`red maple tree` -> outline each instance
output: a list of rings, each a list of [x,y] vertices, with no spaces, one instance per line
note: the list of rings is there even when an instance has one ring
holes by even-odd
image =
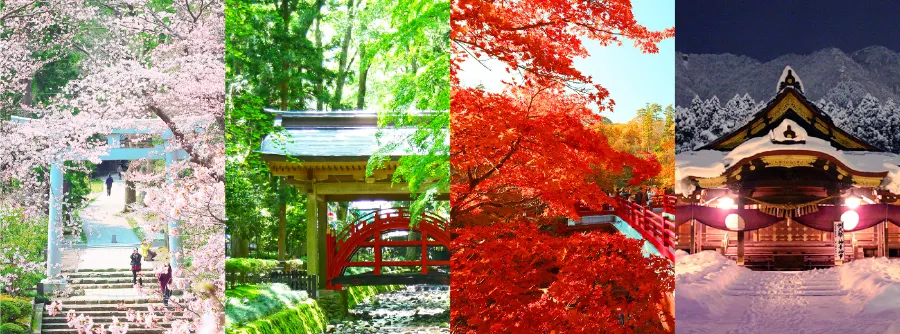
[[[627,238],[621,234],[599,233],[577,234],[562,238],[542,230],[529,222],[510,226],[494,225],[462,228],[453,242],[455,251],[451,264],[452,281],[451,324],[454,333],[549,333],[554,331],[562,333],[659,333],[671,331],[673,319],[658,304],[674,286],[674,278],[667,273],[671,267],[667,259],[655,256],[645,257],[641,255],[641,241]]]
[[[606,90],[573,67],[573,58],[588,56],[582,44],[582,38],[613,46],[629,39],[644,52],[656,52],[658,41],[674,36],[674,28],[653,32],[635,22],[629,1],[502,0],[498,1],[457,0],[452,3],[451,124],[451,212],[455,228],[451,264],[451,330],[460,333],[492,332],[657,333],[673,330],[673,318],[666,300],[674,285],[669,262],[664,258],[642,256],[641,241],[599,232],[565,235],[548,226],[558,224],[563,217],[577,218],[577,207],[597,208],[611,201],[601,180],[630,175],[630,184],[638,184],[660,173],[660,165],[652,155],[635,156],[613,148],[595,125],[602,119],[588,107],[595,104],[600,111],[611,110],[614,104]],[[457,76],[461,63],[470,59],[478,61],[500,60],[514,76],[503,93],[489,93],[480,89],[462,86]]]

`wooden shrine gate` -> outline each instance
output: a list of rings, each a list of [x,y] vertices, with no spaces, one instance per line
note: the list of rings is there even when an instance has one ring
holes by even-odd
[[[600,216],[604,215],[617,217],[636,230],[643,238],[657,249],[661,255],[674,262],[674,249],[676,241],[675,234],[675,222],[663,216],[666,214],[675,215],[675,197],[670,195],[665,196],[654,196],[652,207],[644,207],[620,197],[615,197],[615,204],[607,206],[601,211],[579,211],[579,216]],[[573,226],[568,226],[568,230],[589,230],[608,225],[599,225],[577,224]],[[660,209],[660,213],[654,212],[653,208]]]
[[[329,232],[326,239],[327,267],[326,285],[328,290],[341,290],[343,285],[431,284],[449,284],[450,242],[449,224],[445,219],[430,213],[424,213],[416,226],[410,228],[411,214],[408,208],[378,209],[365,215],[347,226],[335,235]]]

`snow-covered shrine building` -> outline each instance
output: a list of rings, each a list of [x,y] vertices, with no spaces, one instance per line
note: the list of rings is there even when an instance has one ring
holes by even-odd
[[[693,253],[705,250],[716,250],[733,259],[739,264],[758,269],[793,270],[832,266],[863,257],[900,257],[900,157],[896,154],[885,152],[837,127],[830,118],[804,96],[802,82],[791,68],[787,66],[778,82],[777,95],[746,124],[706,145],[676,156],[676,190],[679,198],[676,209],[677,248]]]

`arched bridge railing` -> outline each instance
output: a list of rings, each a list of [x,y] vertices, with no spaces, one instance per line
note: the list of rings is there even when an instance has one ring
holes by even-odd
[[[602,211],[579,210],[579,215],[583,216],[598,215],[615,215],[635,229],[643,238],[657,249],[662,256],[674,261],[675,232],[675,223],[652,210],[655,208],[663,208],[662,212],[674,214],[675,208],[675,200],[674,196],[667,195],[665,196],[654,197],[652,207],[645,207],[620,197],[615,197],[615,204],[604,206]],[[577,226],[574,230],[584,230],[584,226]]]
[[[411,215],[408,208],[394,208],[373,211],[358,219],[337,233],[327,235],[327,269],[326,281],[328,289],[339,290],[343,284],[354,285],[418,284],[449,284],[450,245],[449,222],[439,216],[424,212],[416,227],[410,228]]]

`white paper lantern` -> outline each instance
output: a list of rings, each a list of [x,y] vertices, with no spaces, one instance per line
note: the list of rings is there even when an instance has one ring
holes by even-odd
[[[745,222],[742,217],[735,213],[733,213],[726,216],[725,223],[726,227],[731,230],[742,230],[746,227]]]
[[[845,199],[844,205],[850,209],[853,210],[859,207],[861,203],[861,199],[858,197],[852,196]]]
[[[841,216],[841,220],[844,224],[844,230],[852,230],[858,225],[859,219],[859,215],[855,211],[851,210],[844,212]]]
[[[718,208],[727,209],[732,209],[733,206],[734,208],[734,201],[735,200],[730,197],[724,196],[726,197],[722,197],[717,200],[717,206]]]

